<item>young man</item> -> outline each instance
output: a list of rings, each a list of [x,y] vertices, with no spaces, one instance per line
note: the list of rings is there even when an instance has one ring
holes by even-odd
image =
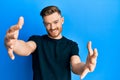
[[[77,43],[73,41],[68,39],[61,34],[62,30],[62,24],[64,23],[64,19],[61,15],[61,11],[55,6],[47,6],[41,11],[40,15],[42,16],[45,27],[48,34],[47,35],[39,36],[35,35],[30,37],[28,41],[28,42],[21,40],[16,39],[18,38],[19,30],[21,29],[24,22],[24,21],[23,17],[20,17],[18,23],[10,28],[7,32],[6,34],[5,41],[6,48],[8,49],[8,53],[12,60],[14,57],[13,52],[14,52],[19,55],[23,56],[27,56],[31,54],[32,54],[33,68],[33,80],[71,80],[71,70],[76,74],[80,75],[81,78],[85,78],[84,77],[88,72],[92,72],[95,69],[97,57],[98,54],[97,49],[92,50],[91,46],[91,42],[88,42],[88,51],[89,53],[87,58],[86,63],[81,62],[79,55],[79,51]]]

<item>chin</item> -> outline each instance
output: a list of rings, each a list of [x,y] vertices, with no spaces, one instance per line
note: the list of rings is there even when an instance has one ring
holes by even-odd
[[[50,35],[50,37],[55,38],[59,37],[56,35]]]
[[[56,33],[54,33],[48,32],[49,37],[53,38],[57,38],[61,35],[60,32]]]
[[[59,34],[54,35],[50,34],[48,35],[52,38],[56,38],[59,37]]]

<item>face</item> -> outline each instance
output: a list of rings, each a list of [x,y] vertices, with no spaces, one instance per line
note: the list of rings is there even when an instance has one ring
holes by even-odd
[[[44,23],[45,26],[49,37],[56,39],[59,39],[63,36],[61,35],[62,29],[62,25],[64,21],[64,19],[65,18],[61,17],[61,15],[56,12],[52,14],[47,16],[43,17]]]

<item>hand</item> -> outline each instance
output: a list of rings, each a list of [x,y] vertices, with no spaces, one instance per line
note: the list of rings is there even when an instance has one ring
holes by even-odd
[[[98,53],[96,48],[93,50],[91,46],[91,42],[89,42],[87,48],[88,46],[88,51],[89,53],[87,58],[86,65],[88,68],[90,72],[94,71],[94,70],[96,66],[97,59]]]
[[[97,59],[98,53],[96,48],[93,50],[91,46],[91,41],[89,41],[87,46],[89,54],[88,54],[85,66],[85,68],[81,76],[81,79],[83,79],[88,72],[90,72],[94,71],[94,70],[96,66]]]
[[[15,58],[13,54],[13,49],[18,37],[19,33],[19,31],[22,27],[24,23],[24,18],[22,17],[20,17],[17,24],[11,27],[10,28],[7,32],[5,38],[5,42],[4,40],[5,44],[6,48],[7,48],[8,52],[9,55],[12,60]]]

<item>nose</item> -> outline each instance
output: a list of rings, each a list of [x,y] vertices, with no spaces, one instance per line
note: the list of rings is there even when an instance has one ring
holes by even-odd
[[[55,29],[57,27],[53,24],[51,24],[50,27],[50,29]]]

